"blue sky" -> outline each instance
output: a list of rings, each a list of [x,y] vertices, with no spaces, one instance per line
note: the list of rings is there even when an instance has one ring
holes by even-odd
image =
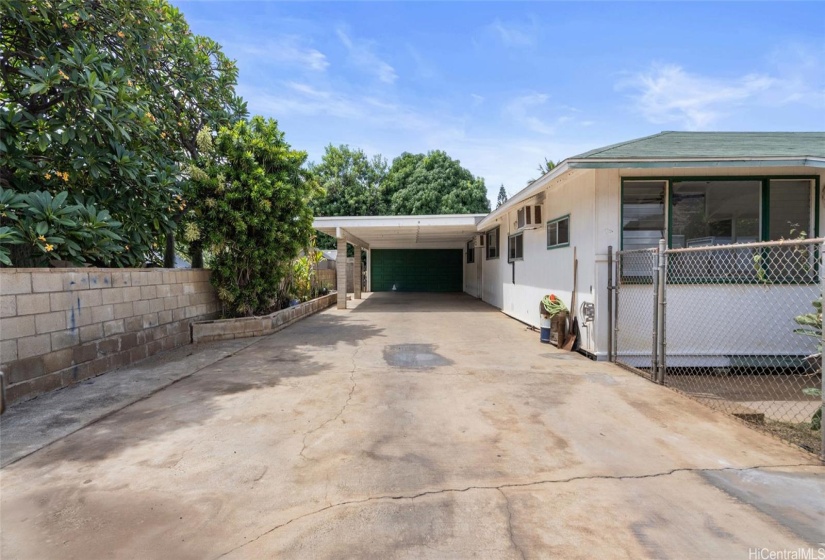
[[[723,3],[469,2],[205,2],[172,0],[185,14],[194,32],[215,38],[240,67],[238,91],[247,100],[251,113],[276,118],[290,143],[318,162],[327,144],[348,144],[391,159],[402,153],[443,149],[486,182],[493,201],[502,182],[511,195],[525,186],[545,157],[559,160],[599,146],[667,130],[825,130],[825,4],[796,2]]]

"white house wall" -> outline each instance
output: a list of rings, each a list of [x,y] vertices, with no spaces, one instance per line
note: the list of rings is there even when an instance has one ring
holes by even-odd
[[[502,264],[506,265],[506,257],[486,260],[486,249],[478,251],[481,253],[476,257],[482,259],[482,271],[481,286],[482,300],[500,309],[503,307],[503,294],[502,285],[506,268]],[[506,248],[506,238],[507,224],[502,222],[506,220],[497,220],[497,225],[501,226],[500,233],[501,240],[500,245],[500,249]]]
[[[501,258],[486,261],[484,251],[477,249],[476,259],[481,259],[483,275],[480,279],[483,300],[522,322],[535,326],[539,325],[539,303],[544,294],[555,293],[569,306],[573,280],[572,275],[573,247],[577,247],[578,267],[577,308],[584,301],[596,303],[595,323],[581,330],[583,348],[603,359],[607,354],[608,326],[607,303],[607,249],[612,246],[614,252],[621,248],[621,178],[700,176],[778,176],[789,175],[820,176],[820,188],[825,182],[825,171],[807,167],[754,168],[750,167],[720,168],[711,167],[688,169],[620,169],[578,170],[576,175],[559,185],[544,190],[543,222],[570,214],[571,240],[570,247],[547,250],[546,245],[546,230],[544,226],[524,232],[524,260],[515,262],[515,284],[512,280],[511,264],[507,262],[507,236],[515,230],[516,209],[496,222],[501,228]],[[699,350],[699,342],[688,332],[680,332],[681,327],[668,327],[669,344],[682,339],[685,353]],[[746,346],[763,344],[759,334],[750,333],[750,338],[739,340]],[[473,295],[472,288],[478,288],[479,280],[471,281],[465,264],[466,290]],[[651,326],[642,325],[638,340],[650,340]],[[708,285],[678,287],[687,295],[690,288],[709,294]],[[819,235],[825,234],[825,211],[820,211]],[[671,312],[670,324],[680,324]],[[769,344],[764,347],[766,352],[776,350]],[[792,348],[781,353],[796,353],[798,349]],[[797,296],[787,295],[788,305]]]
[[[511,264],[507,260],[508,236],[516,231],[516,207],[498,222],[501,228],[501,258],[494,260],[485,260],[483,266],[483,299],[509,315],[525,323],[538,327],[540,320],[539,303],[546,294],[554,293],[570,307],[573,288],[573,249],[576,248],[578,263],[577,307],[584,302],[595,302],[596,291],[594,266],[595,262],[594,207],[596,197],[594,191],[594,171],[581,172],[561,185],[546,189],[543,207],[543,224],[536,229],[528,229],[523,232],[524,259]],[[547,250],[545,222],[570,215],[570,246]],[[592,336],[588,336],[588,329],[583,329],[583,347],[591,352],[594,348]]]
[[[481,260],[484,258],[483,251],[479,248],[472,249],[475,255],[475,262],[471,263],[467,263],[467,251],[465,243],[465,248],[463,252],[464,282],[464,292],[472,296],[477,298],[481,297],[480,289],[481,287]]]

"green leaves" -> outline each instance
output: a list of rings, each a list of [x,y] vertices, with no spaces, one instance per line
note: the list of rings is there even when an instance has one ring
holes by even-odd
[[[311,174],[302,168],[306,158],[306,153],[292,150],[274,121],[256,117],[221,128],[215,137],[210,152],[200,156],[194,169],[185,230],[191,238],[197,234],[211,257],[212,280],[228,315],[241,316],[267,312],[277,305],[282,280],[291,269],[291,262],[310,241],[313,230],[310,200],[320,192]]]
[[[815,338],[819,340],[822,336],[822,298],[812,302],[815,312],[801,315],[794,318],[794,321],[802,327],[794,330],[795,333]]]
[[[363,216],[380,214],[383,208],[379,188],[387,173],[387,161],[379,155],[370,159],[362,150],[343,145],[337,147],[328,145],[320,164],[309,165],[310,169],[325,192],[324,196],[317,198],[313,203],[313,210],[317,216]]]
[[[32,0],[0,0],[0,47],[4,86],[0,92],[0,186],[22,193],[61,192],[92,200],[119,221],[130,246],[109,265],[141,265],[148,259],[156,259],[159,239],[175,228],[179,209],[171,200],[186,187],[187,176],[181,171],[197,154],[196,135],[204,126],[216,128],[245,116],[245,105],[234,93],[238,70],[213,40],[193,35],[180,11],[163,0],[115,0],[107,2]],[[107,252],[97,252],[88,259],[95,260]]]
[[[121,223],[112,219],[107,210],[99,209],[93,201],[76,198],[69,202],[69,192],[63,191],[54,196],[48,192],[17,193],[0,187],[0,263],[6,266],[21,266],[44,265],[55,260],[63,260],[78,264],[86,263],[103,264],[114,259],[125,250],[120,235]],[[7,245],[21,245],[19,249],[12,249]]]
[[[425,155],[405,153],[395,159],[385,181],[381,184],[381,191],[388,214],[396,215],[413,215],[487,213],[490,209],[483,180],[475,177],[457,161],[449,157],[445,152],[436,150]]]

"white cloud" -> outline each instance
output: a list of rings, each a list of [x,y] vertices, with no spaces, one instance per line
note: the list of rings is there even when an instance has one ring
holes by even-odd
[[[548,102],[551,97],[547,94],[536,92],[516,97],[506,104],[503,111],[505,116],[519,126],[536,133],[547,135],[554,135],[561,125],[571,125],[578,122],[577,117],[573,114],[581,112],[577,109],[566,105],[548,106]]]
[[[674,122],[690,130],[705,129],[709,128],[737,107],[749,102],[757,102],[767,94],[781,87],[780,80],[765,74],[750,74],[727,80],[688,73],[679,64],[653,65],[651,70],[637,74],[619,83],[617,88],[637,90],[633,96],[638,110],[650,121],[658,124]]]
[[[458,125],[456,119],[437,115],[428,110],[418,110],[402,103],[377,97],[372,93],[367,93],[340,86],[334,89],[321,88],[302,82],[286,82],[265,88],[239,88],[239,93],[247,100],[251,112],[269,115],[277,118],[308,117],[327,117],[348,120],[357,125],[407,131],[450,130]]]
[[[505,22],[497,19],[487,27],[504,45],[515,47],[526,47],[536,45],[538,37],[538,27],[534,19],[527,23]]]
[[[776,48],[768,57],[768,61],[778,78],[782,86],[775,93],[773,101],[780,103],[797,103],[821,109],[825,108],[825,46],[800,43],[789,43]]]
[[[438,72],[436,66],[431,61],[426,58],[411,44],[407,44],[407,50],[410,56],[414,60],[417,78],[418,77],[425,80],[432,80],[438,76]]]
[[[507,104],[504,110],[505,114],[521,125],[532,131],[544,134],[553,134],[556,130],[551,124],[541,119],[535,114],[539,108],[543,106],[549,98],[548,94],[535,93],[517,97]]]
[[[262,44],[251,44],[247,43],[237,44],[229,44],[227,50],[238,51],[253,55],[261,62],[269,61],[277,64],[297,66],[317,72],[323,72],[330,66],[326,56],[316,49],[303,45],[300,37],[287,35],[269,41]]]
[[[368,73],[374,74],[380,81],[389,84],[394,83],[398,77],[393,67],[375,54],[370,43],[355,40],[351,38],[344,27],[340,27],[335,31],[345,48],[346,47],[350,60],[355,66]]]

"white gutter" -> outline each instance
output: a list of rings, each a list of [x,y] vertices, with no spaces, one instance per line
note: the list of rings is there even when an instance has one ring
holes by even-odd
[[[314,229],[351,228],[396,227],[413,227],[417,226],[430,227],[455,227],[474,226],[486,215],[482,214],[455,214],[443,215],[414,215],[410,216],[398,215],[366,216],[348,216],[318,217],[314,218],[313,225]]]

